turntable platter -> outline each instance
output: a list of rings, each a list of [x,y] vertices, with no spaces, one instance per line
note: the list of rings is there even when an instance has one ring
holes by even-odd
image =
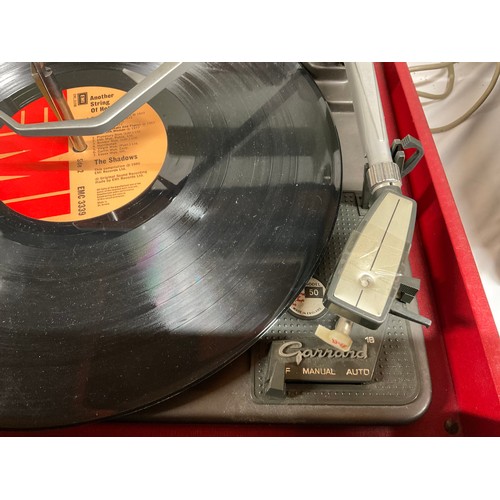
[[[167,399],[215,372],[249,348],[293,301],[311,275],[333,228],[340,198],[341,172],[340,144],[327,105],[309,74],[299,64],[205,64],[201,63],[151,100],[138,119],[137,134],[127,136],[128,149],[120,149],[124,139],[112,131],[100,144],[100,154],[90,148],[80,156],[72,151],[67,138],[14,138],[7,127],[0,128],[0,278],[0,427],[26,428],[68,425],[125,414]],[[120,95],[133,87],[139,75],[151,72],[153,64],[64,63],[51,66],[71,105],[90,107],[91,96]],[[31,110],[45,108],[26,64],[5,64],[0,67],[0,109],[20,119],[39,119]],[[84,214],[78,212],[79,183],[73,182],[78,168],[86,176],[85,192],[93,191],[100,204]],[[68,209],[57,209],[47,196],[69,199]],[[50,183],[54,172],[69,180],[57,187]],[[54,191],[42,194],[30,191],[45,183]],[[114,188],[105,192],[100,185],[104,173]],[[135,130],[132,121],[123,133]],[[136,155],[140,165],[129,160]],[[115,193],[128,192],[122,199]]]

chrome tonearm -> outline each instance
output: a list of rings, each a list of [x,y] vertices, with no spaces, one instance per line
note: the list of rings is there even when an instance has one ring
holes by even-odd
[[[408,255],[413,235],[416,215],[416,201],[401,194],[402,177],[412,169],[423,154],[419,141],[396,141],[396,146],[391,149],[388,142],[384,116],[373,63],[346,63],[347,76],[353,92],[353,102],[359,129],[366,156],[365,183],[364,192],[368,211],[360,225],[351,235],[344,249],[339,262],[327,288],[324,303],[339,318],[333,331],[319,325],[316,335],[328,343],[344,351],[348,351],[352,344],[350,333],[354,322],[375,331],[384,323],[390,313],[429,327],[431,321],[408,310],[405,305],[413,299],[418,289],[417,280],[403,276],[402,269]],[[399,148],[408,146],[420,149],[405,165],[404,154]]]

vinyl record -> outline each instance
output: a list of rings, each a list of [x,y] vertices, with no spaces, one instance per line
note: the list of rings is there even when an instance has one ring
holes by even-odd
[[[0,428],[28,428],[68,425],[125,414],[165,400],[215,372],[249,348],[291,303],[310,277],[333,228],[339,203],[341,179],[340,145],[327,105],[308,73],[299,64],[201,64],[197,65],[114,130],[102,136],[86,137],[87,151],[75,154],[67,138],[20,138],[5,127],[0,128],[0,286]],[[51,68],[78,118],[100,112],[156,66],[152,64],[126,63],[52,63]],[[33,82],[27,63],[0,65],[0,108],[26,123],[54,119]]]

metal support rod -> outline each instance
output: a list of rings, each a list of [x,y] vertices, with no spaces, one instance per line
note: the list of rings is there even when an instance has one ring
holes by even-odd
[[[51,69],[42,62],[31,62],[31,70],[34,80],[41,92],[48,102],[52,110],[59,121],[74,120],[72,112],[63,96],[60,87],[55,79]],[[69,138],[75,151],[81,152],[86,150],[87,145],[81,136],[70,136]]]

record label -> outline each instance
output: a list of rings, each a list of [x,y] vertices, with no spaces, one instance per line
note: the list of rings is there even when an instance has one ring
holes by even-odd
[[[55,222],[73,222],[97,217],[115,211],[135,199],[151,186],[163,166],[167,151],[167,134],[161,118],[149,104],[145,104],[121,123],[105,134],[83,137],[88,147],[83,153],[74,151],[68,138],[48,138],[22,137],[10,132],[4,126],[0,131],[0,199],[10,208],[23,215],[37,219]],[[123,91],[107,87],[91,87],[69,88],[64,94],[76,120],[97,116],[124,95]],[[22,123],[48,122],[57,120],[45,100],[41,98],[28,104],[13,117]]]

